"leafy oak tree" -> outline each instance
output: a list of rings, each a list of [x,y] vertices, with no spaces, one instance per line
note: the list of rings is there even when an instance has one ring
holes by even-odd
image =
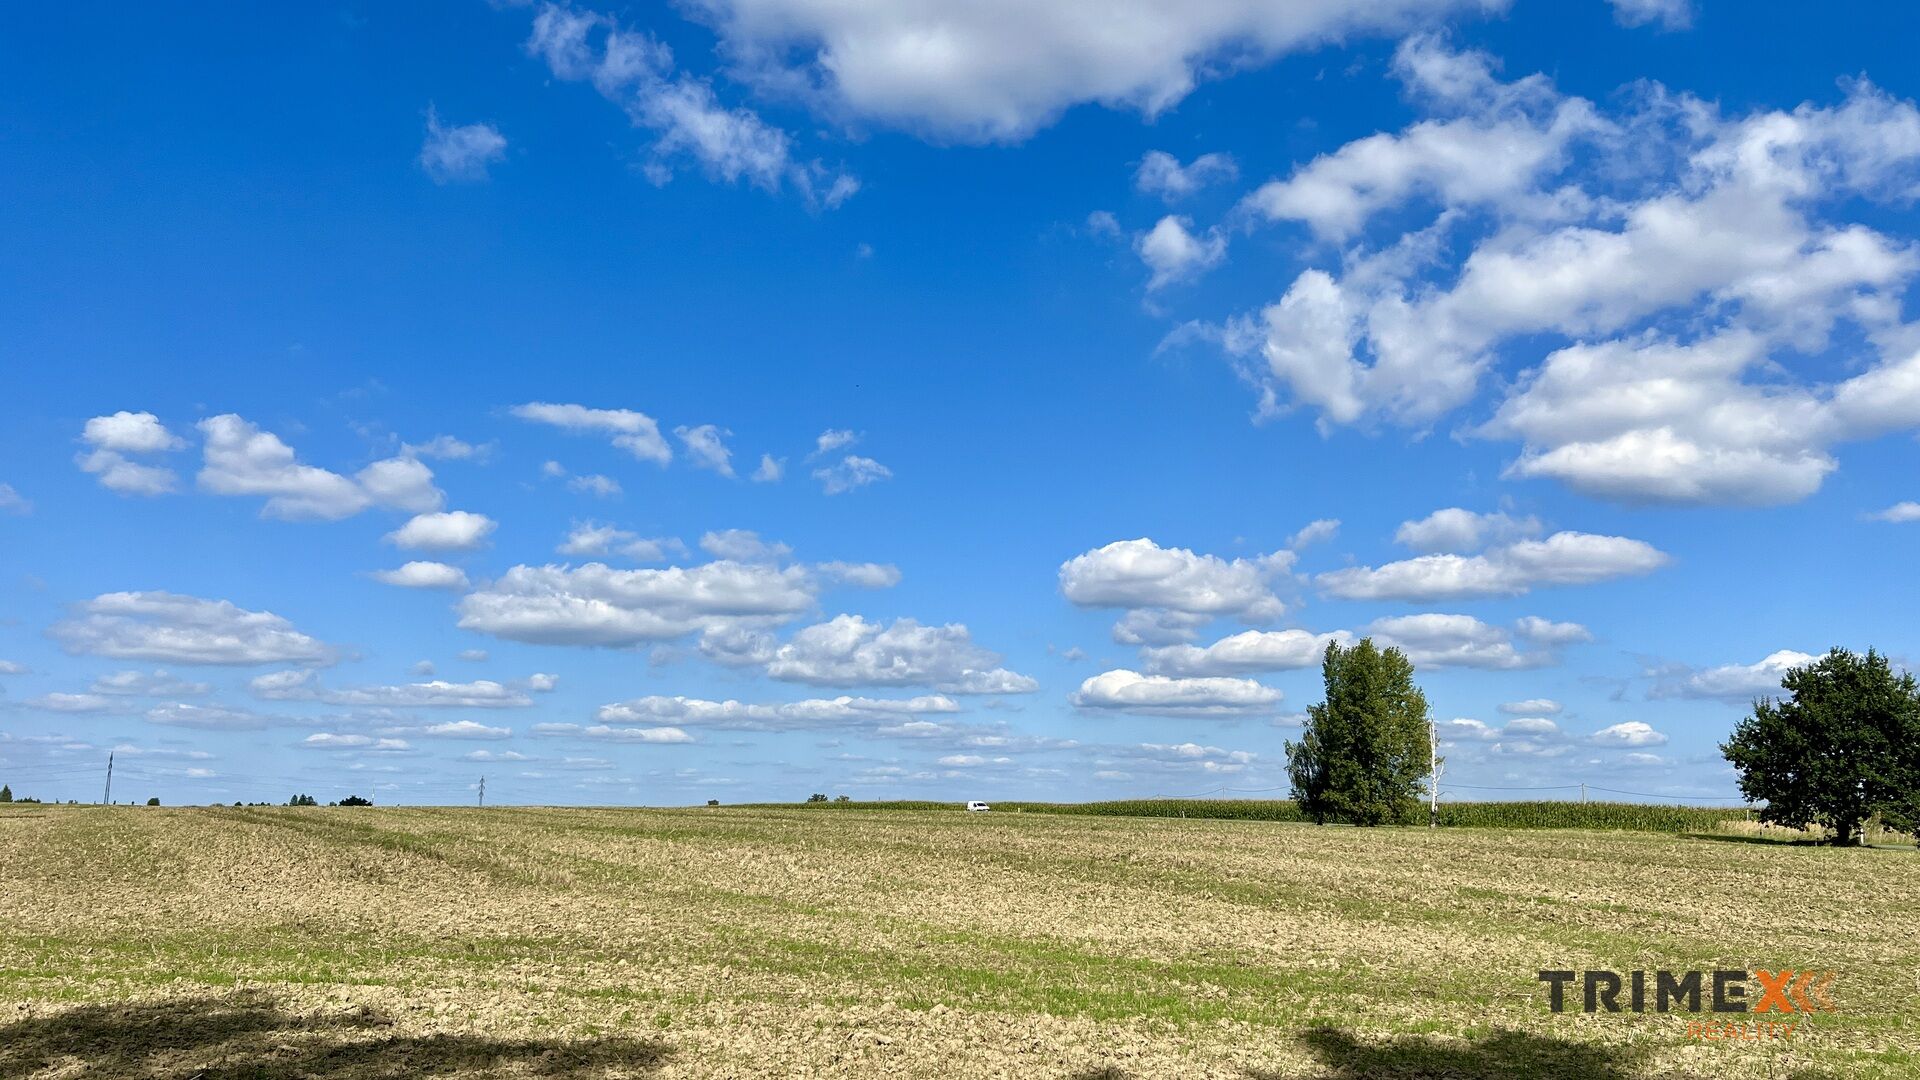
[[[1399,648],[1377,649],[1369,637],[1352,646],[1329,645],[1322,662],[1326,701],[1311,707],[1301,740],[1286,744],[1289,779],[1302,811],[1317,823],[1335,819],[1365,826],[1412,821],[1419,784],[1430,770],[1428,701],[1413,680],[1414,666]]]
[[[1787,697],[1756,700],[1752,715],[1740,722],[1720,750],[1739,773],[1739,787],[1749,800],[1766,803],[1760,820],[1800,828],[1818,824],[1832,830],[1835,845],[1858,844],[1861,824],[1877,813],[1892,827],[1909,831],[1920,823],[1920,686],[1910,672],[1895,673],[1887,659],[1871,649],[1864,656],[1836,647],[1822,658],[1788,671],[1781,681]]]

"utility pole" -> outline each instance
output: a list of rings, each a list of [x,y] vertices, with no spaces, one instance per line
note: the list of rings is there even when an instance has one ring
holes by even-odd
[[[477,800],[477,805],[484,808],[485,784],[485,779],[482,775],[479,780]]]
[[[1584,805],[1587,803],[1587,786],[1585,782],[1581,782],[1580,786],[1581,798],[1581,804]]]
[[[1429,728],[1430,744],[1430,810],[1429,825],[1430,829],[1437,828],[1437,802],[1440,778],[1444,768],[1444,761],[1438,755],[1437,723],[1430,720]]]
[[[107,805],[111,805],[111,782],[113,763],[113,753],[110,752],[106,778],[105,791],[103,795],[103,803]]]

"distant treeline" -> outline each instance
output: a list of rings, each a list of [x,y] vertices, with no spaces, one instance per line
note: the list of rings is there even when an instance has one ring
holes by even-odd
[[[1675,832],[1712,831],[1724,822],[1744,819],[1741,808],[1659,805],[1638,803],[1543,801],[1441,803],[1438,820],[1443,827],[1488,828],[1557,828]],[[1283,822],[1307,822],[1294,800],[1182,799],[1152,799],[1079,803],[993,802],[993,813],[1046,813],[1067,815],[1223,819]],[[803,808],[828,811],[923,810],[959,810],[957,802],[903,801],[797,804],[757,804],[767,808]]]

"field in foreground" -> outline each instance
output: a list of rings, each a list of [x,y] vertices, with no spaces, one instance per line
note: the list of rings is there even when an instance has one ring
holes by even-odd
[[[1920,1073],[1920,857],[1909,850],[1839,850],[1640,833],[1362,830],[1263,822],[912,811],[846,815],[777,809],[171,809],[51,807],[0,808],[0,1076],[73,1077],[749,1076],[1403,1078],[1902,1077]],[[1687,1038],[1688,1016],[1549,1014],[1537,969],[1832,968],[1840,1012],[1812,1015],[1790,1039],[1704,1043]]]

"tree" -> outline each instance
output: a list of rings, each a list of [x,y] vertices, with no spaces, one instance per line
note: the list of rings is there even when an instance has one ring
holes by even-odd
[[[287,805],[298,807],[312,807],[318,805],[317,801],[313,796],[302,793],[290,798]]]
[[[1352,646],[1329,645],[1322,661],[1326,700],[1310,708],[1301,741],[1286,744],[1289,778],[1302,811],[1319,824],[1331,819],[1369,826],[1410,821],[1414,816],[1418,786],[1430,769],[1428,703],[1413,681],[1414,666],[1399,648],[1377,649],[1369,637]]]
[[[372,800],[355,795],[350,795],[339,801],[338,805],[343,807],[352,806],[373,806]]]
[[[828,796],[823,793],[812,793],[806,801],[810,804],[817,803],[824,803],[828,802]]]
[[[156,807],[161,805],[158,797],[151,797],[147,800],[146,805]]]
[[[1861,824],[1878,812],[1891,827],[1910,830],[1920,823],[1920,687],[1912,673],[1895,674],[1887,658],[1870,649],[1864,656],[1836,647],[1820,659],[1788,671],[1781,681],[1787,697],[1759,699],[1720,750],[1739,773],[1739,787],[1750,801],[1765,803],[1759,819],[1796,828],[1817,824],[1832,830],[1835,845],[1858,844]]]
[[[719,800],[715,799],[708,799],[706,805],[709,807],[718,807],[720,804]]]
[[[852,802],[850,796],[843,794],[834,797],[834,802],[837,804],[848,804]]]
[[[4,785],[0,785],[0,803],[11,803],[13,800],[13,795],[9,786]]]

